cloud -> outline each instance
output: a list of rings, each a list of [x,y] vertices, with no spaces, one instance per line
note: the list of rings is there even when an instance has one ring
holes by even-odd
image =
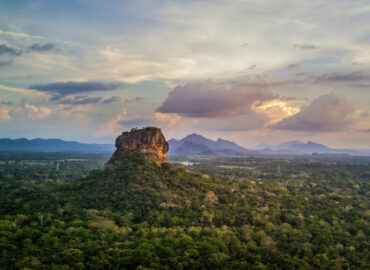
[[[34,105],[26,103],[24,107],[26,112],[28,113],[28,117],[31,118],[35,119],[36,118],[46,118],[51,114],[52,110],[46,107],[38,107]]]
[[[290,69],[298,68],[300,67],[300,65],[295,63],[294,63],[290,64],[286,67]]]
[[[9,101],[0,101],[0,105],[12,105],[13,103]]]
[[[352,87],[361,88],[370,89],[370,84],[356,83],[355,84],[351,84]]]
[[[320,96],[320,97],[312,101],[310,105],[302,108],[300,112],[284,119],[277,123],[271,128],[287,130],[308,131],[339,131],[348,129],[353,123],[351,116],[354,111],[353,106],[348,101],[345,96],[334,93],[329,94]]]
[[[107,104],[115,102],[120,102],[122,100],[121,97],[117,96],[113,96],[110,98],[106,99],[102,101],[102,103]]]
[[[302,102],[296,98],[292,97],[280,97],[279,99],[268,101],[260,104],[256,104],[252,109],[256,112],[267,116],[269,120],[269,125],[274,124],[280,121],[285,118],[294,115],[300,111],[298,104]]]
[[[4,44],[1,44],[0,47],[0,55],[5,54],[9,54],[13,56],[17,56],[21,55],[22,52],[15,49],[16,48],[9,47]]]
[[[27,48],[28,53],[29,52],[33,51],[34,52],[43,53],[55,50],[56,49],[56,45],[52,43],[47,43],[43,45],[37,44],[39,43],[35,43],[33,44]],[[12,47],[10,47],[4,44],[1,44],[0,47],[0,55],[7,54],[14,56],[19,56],[24,52],[21,50],[19,50]]]
[[[43,45],[37,44],[39,43],[35,43],[28,47],[28,51],[32,51],[36,52],[43,53],[55,50],[56,49],[56,45],[52,43],[47,43]]]
[[[121,97],[117,96],[113,96],[109,98],[104,99],[103,97],[99,96],[95,97],[91,97],[84,95],[82,96],[67,96],[69,97],[54,96],[49,100],[51,101],[55,101],[57,104],[74,105],[99,104],[99,103],[103,104],[108,104],[121,101]]]
[[[25,89],[21,88],[7,86],[5,85],[1,85],[0,83],[0,90],[5,91],[12,92],[28,96],[35,97],[45,97],[46,95],[45,93],[41,93],[38,91]]]
[[[298,72],[294,74],[297,79],[286,80],[285,82],[281,83],[287,85],[308,84],[316,85],[319,84],[327,85],[338,84],[346,84],[350,87],[363,88],[370,88],[370,73],[359,70],[361,71],[343,72],[332,72],[328,73],[316,74],[305,72]],[[286,67],[292,69],[300,66],[295,64],[291,64]]]
[[[295,76],[300,77],[304,76],[308,74],[307,72],[298,72],[294,74]]]
[[[59,82],[41,85],[42,84],[37,84],[29,87],[29,89],[39,90],[37,91],[46,92],[55,95],[61,96],[65,96],[73,94],[90,92],[101,91],[106,91],[115,90],[122,86],[122,83],[106,83],[93,81],[83,82],[79,82],[70,81],[66,82]]]
[[[5,121],[9,121],[14,119],[17,121],[20,119],[41,119],[49,117],[49,115],[53,112],[50,108],[38,106],[32,104],[26,103],[23,105],[14,105],[8,102],[1,102],[0,105],[0,120]]]
[[[40,36],[30,35],[25,33],[9,31],[4,31],[0,30],[0,34],[8,36],[15,38],[30,39],[30,38],[39,39],[47,39],[45,38]]]
[[[144,98],[142,97],[136,97],[133,99],[126,99],[122,102],[125,104],[133,103],[139,101],[144,100]]]
[[[315,78],[314,82],[317,83],[328,83],[352,82],[365,81],[369,81],[370,79],[370,75],[365,73],[362,71],[353,71],[355,72],[345,73],[337,73],[337,72],[325,74],[320,75]]]
[[[3,121],[8,121],[12,119],[11,114],[10,116],[11,108],[9,105],[5,104],[0,104],[0,120]]]
[[[97,97],[79,96],[75,96],[71,97],[58,99],[56,98],[55,97],[50,100],[54,101],[52,100],[57,100],[57,104],[75,105],[94,104],[100,103],[103,99],[102,97]]]
[[[220,82],[210,79],[204,82],[190,83],[183,86],[177,86],[171,91],[166,99],[161,106],[156,109],[157,112],[164,113],[175,113],[185,117],[212,118],[232,116],[247,114],[251,112],[251,108],[253,104],[263,102],[269,100],[276,99],[278,96],[272,93],[269,88],[275,83],[269,77],[265,76],[257,76],[242,80]]]
[[[294,47],[302,50],[314,50],[319,48],[319,47],[312,44],[295,44]]]

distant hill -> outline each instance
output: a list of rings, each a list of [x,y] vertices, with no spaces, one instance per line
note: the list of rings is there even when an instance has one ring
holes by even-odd
[[[259,146],[256,150],[259,152],[266,154],[284,154],[293,155],[312,154],[316,153],[317,154],[335,154],[358,155],[369,155],[370,151],[366,150],[344,149],[339,149],[331,148],[325,145],[309,141],[305,143],[295,140],[293,141],[286,142],[276,145],[271,145],[263,144]]]
[[[265,155],[293,155],[328,154],[351,155],[363,155],[370,156],[370,150],[338,149],[331,148],[322,144],[317,143],[310,141],[306,143],[297,140],[286,142],[276,145],[262,144],[252,150],[243,147],[231,141],[225,140],[220,138],[215,141],[204,137],[198,134],[191,134],[181,139],[171,139],[168,141],[169,145],[169,156],[196,155],[221,156]],[[74,141],[66,141],[59,139],[35,139],[29,140],[25,138],[15,139],[4,138],[0,140],[0,152],[59,152],[82,153],[110,153],[114,152],[115,148],[113,144],[93,144],[81,143]]]
[[[322,144],[315,143],[311,141],[305,143],[298,141],[290,141],[292,142],[288,142],[277,145],[276,150],[285,151],[289,151],[294,152],[298,154],[317,153],[329,153],[333,150],[332,149]]]
[[[85,153],[108,152],[112,152],[116,149],[113,144],[91,144],[81,143],[74,141],[66,141],[59,139],[35,139],[29,140],[24,138],[16,139],[11,139],[5,138],[0,140],[0,151],[33,152],[78,152]]]
[[[172,139],[168,141],[170,147],[169,152],[170,156],[202,155],[215,156],[233,156],[256,155],[309,155],[313,154],[344,155],[363,155],[370,156],[370,150],[340,149],[331,148],[325,145],[310,141],[306,143],[296,140],[286,142],[276,145],[262,144],[253,149],[248,149],[239,145],[234,142],[225,140],[220,138],[215,141],[204,137],[198,134],[191,134],[181,139]]]
[[[212,155],[225,156],[242,155],[251,154],[255,151],[251,151],[231,141],[224,140],[220,138],[215,141],[204,137],[198,134],[191,134],[180,140],[172,139],[168,141],[170,146],[169,155]]]

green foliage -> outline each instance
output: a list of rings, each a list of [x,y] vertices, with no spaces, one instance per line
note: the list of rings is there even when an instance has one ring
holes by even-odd
[[[31,156],[1,157],[0,172],[0,269],[369,269],[370,174],[368,161],[358,160],[297,159],[241,158],[194,160],[193,173],[168,163],[159,165],[148,156],[136,153],[131,153],[121,159],[120,165],[99,169],[103,163],[104,157],[89,155],[76,157],[48,154]],[[60,164],[57,171],[56,163]],[[276,171],[277,163],[280,169]]]

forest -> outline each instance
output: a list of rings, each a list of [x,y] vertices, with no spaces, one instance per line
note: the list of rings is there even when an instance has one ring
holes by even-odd
[[[370,234],[370,159],[365,157],[333,156],[314,155],[299,157],[183,157],[159,165],[144,154],[130,153],[116,166],[104,166],[108,156],[100,154],[41,153],[0,153],[0,269],[370,269],[370,254],[369,250]],[[180,161],[187,161],[189,166],[182,165]]]

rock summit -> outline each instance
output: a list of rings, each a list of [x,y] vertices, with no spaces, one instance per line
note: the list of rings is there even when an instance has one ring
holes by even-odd
[[[159,163],[166,162],[167,158],[167,153],[169,149],[169,146],[160,128],[154,127],[144,127],[141,129],[132,129],[129,131],[124,132],[116,138],[115,146],[117,148],[108,162],[108,164],[113,164],[120,160],[120,158],[129,152],[133,152],[134,151],[142,153],[149,154],[155,158]]]

